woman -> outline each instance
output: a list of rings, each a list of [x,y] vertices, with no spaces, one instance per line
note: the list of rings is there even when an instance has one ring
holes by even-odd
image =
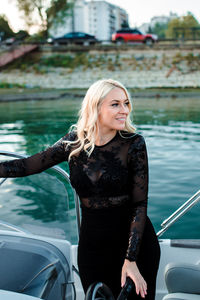
[[[135,129],[130,120],[131,105],[130,98],[126,89],[120,82],[109,79],[97,81],[89,88],[83,101],[77,125],[69,133],[48,149],[25,159],[0,163],[0,177],[15,177],[26,176],[41,172],[63,161],[69,161],[70,175],[71,182],[80,197],[82,212],[82,218],[78,250],[78,263],[81,280],[85,293],[91,283],[98,281],[102,281],[110,287],[115,297],[118,295],[128,276],[135,282],[135,288],[130,299],[141,299],[141,297],[151,300],[155,299],[155,287],[160,255],[160,250],[156,235],[147,214],[148,172],[148,163],[145,143],[142,136],[135,133]]]

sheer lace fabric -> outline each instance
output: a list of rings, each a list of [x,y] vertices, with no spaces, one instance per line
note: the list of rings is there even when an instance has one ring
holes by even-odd
[[[90,209],[103,209],[117,207],[129,203],[131,208],[131,212],[132,218],[130,226],[129,245],[125,257],[131,261],[135,261],[138,254],[144,228],[146,219],[147,207],[148,181],[148,163],[145,142],[141,135],[122,132],[122,133],[117,132],[116,136],[106,144],[102,146],[96,146],[90,157],[83,151],[76,155],[71,157],[69,164],[70,172],[70,179],[73,186],[80,197],[81,205]],[[72,147],[62,141],[76,140],[76,135],[72,132],[61,139],[55,144],[46,150],[25,159],[16,160],[5,162],[0,164],[0,177],[15,177],[26,176],[40,172],[63,161],[67,161]]]

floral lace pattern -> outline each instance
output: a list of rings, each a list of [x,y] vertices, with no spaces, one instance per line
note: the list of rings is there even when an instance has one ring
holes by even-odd
[[[96,146],[90,157],[83,151],[76,155],[72,156],[69,163],[71,183],[80,197],[81,205],[91,209],[96,209],[116,207],[124,204],[128,202],[131,207],[131,212],[132,218],[130,226],[129,243],[126,255],[126,258],[132,261],[136,260],[138,254],[146,219],[147,207],[148,181],[148,162],[145,142],[142,136],[138,134],[126,133],[121,133],[117,132],[116,136],[109,142],[102,146]],[[68,159],[71,147],[62,141],[76,140],[76,136],[73,131],[65,136],[52,146],[47,149],[28,158],[4,162],[0,164],[0,177],[15,177],[26,176],[38,173]]]

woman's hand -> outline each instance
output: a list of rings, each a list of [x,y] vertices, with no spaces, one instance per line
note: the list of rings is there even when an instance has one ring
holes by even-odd
[[[145,298],[145,296],[147,293],[147,284],[144,279],[140,273],[135,261],[132,262],[126,259],[125,258],[124,264],[122,268],[121,284],[122,286],[123,287],[126,281],[126,277],[130,277],[133,281],[135,285],[137,295],[141,294],[141,297]]]

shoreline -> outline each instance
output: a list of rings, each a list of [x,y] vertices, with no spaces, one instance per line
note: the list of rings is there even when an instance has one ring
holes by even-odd
[[[0,102],[7,101],[51,100],[67,97],[77,99],[84,96],[87,89],[96,81],[105,78],[112,78],[122,83],[129,91],[133,98],[177,98],[184,97],[197,98],[200,94],[200,49],[186,50],[173,49],[169,50],[143,49],[132,48],[118,51],[114,50],[108,52],[92,49],[88,52],[73,53],[68,50],[67,52],[60,51],[50,52],[44,49],[40,51],[34,52],[14,62],[5,69],[0,70]]]
[[[57,100],[64,98],[77,99],[83,98],[87,90],[82,88],[72,89],[52,89],[30,88],[26,88],[20,87],[18,88],[0,88],[0,102],[11,102],[26,101]],[[200,88],[182,87],[177,87],[173,88],[171,87],[165,88],[157,87],[159,88],[153,87],[154,88],[137,89],[127,88],[132,98],[157,98],[155,99],[163,98],[169,98],[173,99],[180,98],[200,98]]]

